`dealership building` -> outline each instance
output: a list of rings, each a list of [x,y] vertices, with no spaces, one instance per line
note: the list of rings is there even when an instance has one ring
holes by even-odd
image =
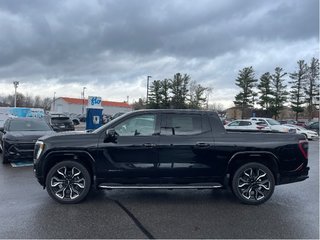
[[[88,100],[86,99],[75,98],[63,97],[59,97],[52,102],[50,111],[54,112],[79,114],[86,113],[86,108],[88,105]],[[103,113],[105,114],[112,115],[119,112],[127,112],[132,111],[132,109],[130,105],[126,102],[103,101],[102,101],[101,103],[101,107],[103,107]]]

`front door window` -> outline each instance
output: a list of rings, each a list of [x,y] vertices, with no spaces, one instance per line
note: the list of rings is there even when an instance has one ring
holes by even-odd
[[[145,114],[147,115],[142,115],[131,118],[124,121],[119,124],[114,128],[116,132],[119,136],[152,136],[155,132],[155,127],[156,123],[155,119],[155,115],[151,114]]]

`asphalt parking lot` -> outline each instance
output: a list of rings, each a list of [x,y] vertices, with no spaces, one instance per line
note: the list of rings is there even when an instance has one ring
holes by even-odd
[[[239,203],[228,190],[128,190],[92,191],[86,201],[80,204],[72,205],[62,205],[53,201],[37,182],[34,176],[32,167],[26,167],[14,168],[9,165],[0,165],[0,238],[236,238],[319,239],[319,141],[311,141],[309,147],[309,154],[310,178],[305,181],[287,185],[277,186],[273,196],[267,203],[259,206],[248,206]]]

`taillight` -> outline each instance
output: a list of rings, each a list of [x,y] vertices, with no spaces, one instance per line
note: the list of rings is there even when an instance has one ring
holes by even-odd
[[[305,159],[308,159],[308,141],[306,140],[300,140],[299,143],[299,148]]]

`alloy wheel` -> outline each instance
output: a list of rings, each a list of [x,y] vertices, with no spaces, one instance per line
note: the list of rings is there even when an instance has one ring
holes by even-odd
[[[50,169],[46,179],[46,184],[47,190],[50,196],[55,200],[61,203],[77,203],[84,199],[87,195],[91,187],[91,177],[86,167],[79,162],[71,161],[64,161],[59,163],[58,163]]]
[[[81,193],[84,189],[86,183],[82,173],[79,169],[75,167],[69,168],[65,166],[58,169],[51,179],[50,184],[53,191],[56,196],[61,199],[67,198],[71,199],[75,199],[79,197]]]
[[[274,191],[275,182],[273,174],[268,167],[262,164],[256,162],[252,162],[244,165],[237,169],[233,177],[232,182],[232,188],[233,192],[238,199],[242,202],[247,204],[251,204],[255,205],[260,204],[266,201],[270,198]]]
[[[242,196],[247,199],[252,199],[258,201],[263,199],[267,195],[271,188],[271,183],[266,173],[262,170],[258,168],[258,169],[249,168],[244,171],[243,171],[238,180],[238,184],[239,192],[240,190]]]

